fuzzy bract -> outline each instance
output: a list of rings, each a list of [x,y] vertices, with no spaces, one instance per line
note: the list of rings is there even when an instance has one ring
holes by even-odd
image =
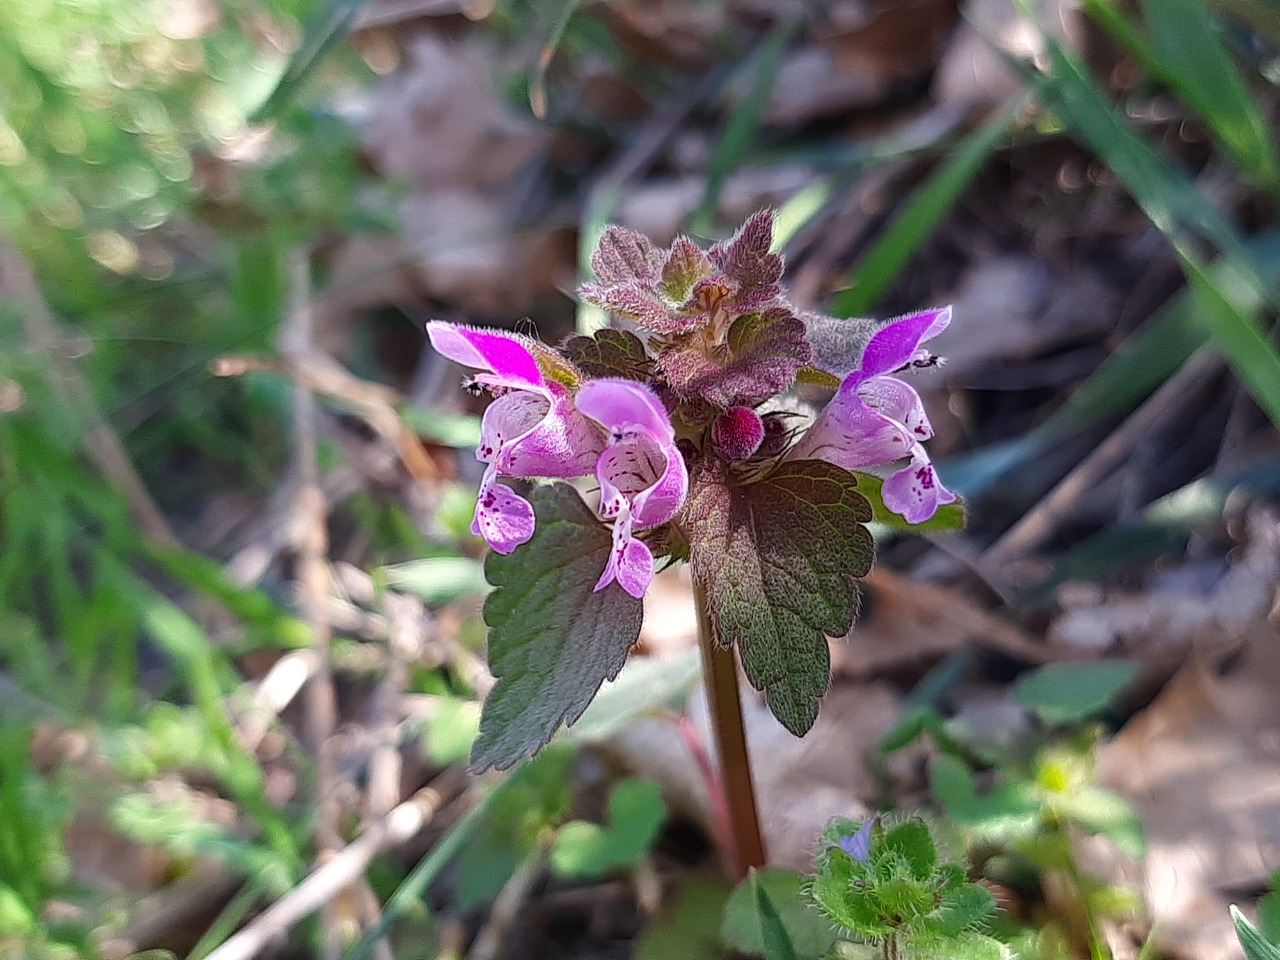
[[[891,320],[870,337],[857,367],[845,377],[837,393],[802,438],[786,455],[787,459],[823,459],[852,471],[908,459],[909,463],[887,478],[882,493],[886,506],[914,524],[929,520],[941,505],[955,502],[955,495],[942,484],[922,443],[934,434],[917,391],[894,374],[931,358],[920,345],[946,328],[951,318],[951,307],[913,313]]]
[[[615,580],[632,596],[642,597],[654,574],[654,558],[648,546],[634,536],[635,531],[657,526],[673,518],[683,504],[688,491],[688,472],[675,441],[675,433],[666,409],[653,391],[637,381],[609,378],[586,382],[577,395],[577,409],[604,427],[608,444],[596,463],[596,475],[601,487],[600,514],[613,522],[613,551],[595,589],[600,590]]]
[[[538,356],[546,350],[534,341],[512,334],[431,320],[426,329],[434,349],[451,360],[480,371],[473,380],[496,397],[484,413],[476,458],[488,465],[482,478],[471,531],[483,537],[497,553],[507,554],[532,537],[535,521],[532,505],[512,489],[498,482],[499,477],[569,478],[589,475],[605,446],[600,429],[575,408],[569,387],[546,374]]]

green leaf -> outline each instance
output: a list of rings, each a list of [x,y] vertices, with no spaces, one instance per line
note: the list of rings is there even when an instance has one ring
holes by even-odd
[[[919,524],[910,524],[905,518],[889,509],[883,501],[882,489],[884,480],[872,474],[855,472],[858,482],[858,489],[871,504],[874,522],[889,528],[896,532],[931,533],[952,532],[962,530],[966,520],[964,504],[960,501],[940,506],[932,518]]]
[[[1111,701],[1133,681],[1138,669],[1138,663],[1126,660],[1109,660],[1105,661],[1052,663],[1022,675],[1014,685],[1012,694],[1018,702],[1036,711],[1046,723],[1061,725],[1081,722],[1104,710]]]
[[[1208,125],[1218,140],[1232,153],[1236,163],[1258,182],[1274,185],[1280,168],[1266,123],[1220,38],[1218,25],[1203,0],[1143,0],[1142,5],[1160,75],[1171,83],[1180,95]]]
[[[1146,842],[1142,822],[1133,806],[1123,797],[1098,787],[1086,786],[1068,792],[1054,799],[1057,809],[1092,833],[1107,836],[1123,854],[1136,858],[1146,855]]]
[[[1008,839],[1027,835],[1039,821],[1043,807],[1041,798],[1031,786],[1018,783],[1002,784],[985,794],[979,794],[972,771],[961,759],[941,753],[933,758],[930,769],[932,791],[950,817],[958,823],[991,838]]]
[[[644,381],[650,380],[654,374],[654,359],[648,355],[643,342],[634,334],[628,331],[609,328],[597,330],[592,336],[580,335],[569,338],[562,347],[562,352],[566,359],[588,378],[618,377]]]
[[[667,809],[657,785],[650,780],[630,778],[619,782],[611,793],[608,805],[608,823],[605,827],[586,821],[572,821],[564,825],[557,834],[550,852],[550,863],[556,874],[565,877],[599,877],[613,870],[634,864],[651,847],[667,814]]]
[[[844,929],[865,935],[880,936],[890,931],[880,921],[873,897],[855,891],[854,881],[861,868],[847,853],[838,848],[827,851],[820,860],[819,872],[809,889],[809,895],[823,914]]]
[[[954,937],[946,937],[913,939],[907,947],[908,955],[917,960],[1007,960],[1013,955],[1008,947],[995,938],[978,933],[966,932]]]
[[[1235,925],[1238,938],[1245,953],[1247,960],[1280,960],[1280,948],[1266,940],[1255,926],[1241,913],[1234,904],[1229,907],[1231,917]]]
[[[973,883],[965,883],[942,894],[942,901],[937,910],[929,919],[929,928],[945,936],[955,937],[991,915],[995,909],[995,898],[988,889]]]
[[[775,717],[796,736],[804,735],[816,719],[818,701],[829,685],[829,653],[826,636],[842,637],[851,629],[858,605],[857,580],[870,570],[874,545],[864,525],[873,515],[852,474],[824,461],[783,462],[772,474],[753,484],[736,485],[707,469],[695,476],[685,510],[685,531],[689,537],[694,575],[707,592],[715,641],[724,647],[737,643],[749,682],[764,693]]]
[[[576,753],[566,744],[552,744],[535,758],[520,765],[507,779],[500,794],[495,797],[484,819],[459,847],[458,858],[457,898],[465,910],[478,906],[494,898],[523,861],[538,848],[549,831],[561,825],[568,815],[573,800],[569,769]]]
[[[441,697],[435,711],[427,720],[425,726],[425,753],[434,765],[444,767],[463,761],[471,750],[478,731],[480,706],[476,701],[450,697]]]
[[[896,281],[913,257],[1007,135],[1025,104],[1020,98],[956,145],[949,158],[912,197],[901,212],[859,262],[854,271],[854,285],[838,294],[829,308],[833,316],[854,317],[869,312]]]
[[[932,875],[937,859],[937,849],[928,826],[921,820],[908,820],[889,829],[884,836],[883,845],[886,849],[894,851],[908,867],[913,878],[919,880],[926,880]]]
[[[831,923],[813,908],[803,893],[804,878],[796,872],[776,869],[755,870],[736,888],[726,904],[721,935],[725,944],[737,952],[764,955],[767,960],[783,960],[787,958],[812,958],[824,956],[836,939]]]
[[[1258,903],[1259,928],[1264,936],[1273,943],[1280,943],[1280,892],[1276,892],[1276,877],[1274,873],[1271,880],[1272,891],[1260,899]]]
[[[636,960],[722,960],[725,952],[719,936],[719,929],[725,906],[731,891],[727,882],[721,877],[692,876],[683,880],[674,896],[666,901],[654,922],[636,939],[634,947]]]
[[[461,556],[443,556],[426,558],[383,567],[381,571],[388,585],[419,597],[428,604],[444,604],[466,596],[482,595],[488,591],[482,566],[475,559]]]
[[[471,762],[474,769],[505,768],[545,746],[561,722],[572,724],[580,717],[604,681],[617,677],[640,631],[643,604],[615,583],[598,592],[593,589],[607,562],[612,543],[609,531],[597,521],[572,487],[559,483],[537,488],[531,496],[538,522],[532,539],[507,556],[491,552],[486,563],[486,576],[495,589],[486,602],[483,615],[490,628],[489,665],[497,683],[485,702]]]

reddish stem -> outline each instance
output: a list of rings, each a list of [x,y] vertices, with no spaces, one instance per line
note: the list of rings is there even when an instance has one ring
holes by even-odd
[[[694,585],[705,684],[715,740],[721,766],[721,784],[728,808],[731,841],[730,858],[735,879],[745,878],[750,868],[764,866],[766,860],[747,748],[738,681],[737,666],[732,648],[721,648],[714,641],[705,589],[700,585]]]

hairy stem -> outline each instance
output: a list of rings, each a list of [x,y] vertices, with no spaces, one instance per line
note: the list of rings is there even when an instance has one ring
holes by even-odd
[[[713,637],[705,588],[696,584],[695,598],[706,689],[718,755],[720,759],[722,787],[727,801],[730,825],[730,861],[735,878],[744,879],[751,867],[763,867],[766,860],[746,742],[735,657],[732,649],[717,646]]]

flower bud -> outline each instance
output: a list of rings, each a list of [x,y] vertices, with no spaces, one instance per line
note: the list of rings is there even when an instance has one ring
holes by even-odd
[[[765,435],[764,423],[759,415],[748,406],[735,406],[722,413],[712,425],[712,440],[716,451],[729,460],[741,460],[751,456],[758,450]]]

